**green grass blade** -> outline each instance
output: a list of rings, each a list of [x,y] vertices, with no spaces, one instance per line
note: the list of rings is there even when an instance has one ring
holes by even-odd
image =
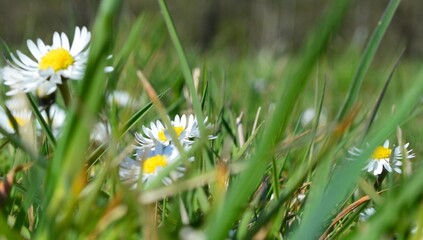
[[[401,53],[391,70],[391,71],[386,81],[380,94],[379,95],[375,105],[371,113],[371,116],[366,127],[366,128],[365,134],[367,135],[368,134],[373,123],[380,106],[383,98],[385,96],[388,86],[391,81],[393,75],[400,61],[401,57],[404,52],[405,48]]]
[[[36,118],[40,124],[48,139],[51,143],[54,148],[56,145],[56,140],[50,128],[39,110],[33,96],[29,94],[27,94],[27,96],[33,112],[34,112]]]
[[[38,237],[47,239],[50,238],[56,238],[65,233],[66,226],[70,223],[67,216],[73,212],[73,207],[78,196],[78,192],[77,179],[84,170],[85,157],[89,142],[89,135],[91,128],[94,124],[102,102],[106,84],[106,74],[104,73],[105,61],[110,52],[110,47],[113,44],[112,27],[113,20],[119,11],[120,1],[114,0],[105,0],[101,2],[98,14],[93,29],[93,35],[90,52],[84,77],[81,83],[77,100],[72,106],[62,137],[58,143],[54,158],[51,162],[47,172],[45,211],[39,227]]]
[[[269,162],[270,162],[275,144],[285,130],[286,126],[294,105],[303,89],[314,66],[327,45],[330,37],[344,17],[349,5],[349,1],[338,1],[330,1],[330,9],[310,36],[310,40],[301,53],[301,58],[298,65],[288,65],[283,79],[285,85],[278,89],[283,89],[276,104],[276,108],[261,139],[257,151],[249,160],[249,166],[233,183],[229,190],[227,198],[218,204],[208,221],[206,228],[206,234],[211,239],[222,239],[226,237],[228,232],[260,182]]]
[[[130,54],[135,50],[139,48],[139,36],[141,35],[142,25],[145,24],[145,17],[141,14],[133,24],[130,31],[129,35],[122,48],[116,56],[116,63],[114,69],[114,70],[111,74],[111,79],[118,79],[125,65],[126,64]],[[111,83],[109,87],[111,89],[115,89],[116,87],[117,81],[111,81]]]
[[[181,44],[170,14],[166,5],[165,0],[158,0],[162,14],[170,35],[170,37],[174,45],[178,57],[180,62],[180,66],[187,86],[189,90],[190,94],[192,98],[193,109],[198,121],[201,134],[202,137],[206,137],[206,128],[204,124],[204,117],[202,112],[200,100],[198,96],[195,88],[193,79],[191,71],[183,48]]]
[[[363,54],[358,68],[353,78],[348,94],[342,107],[337,117],[338,122],[342,120],[350,109],[356,100],[363,81],[372,62],[382,39],[393,17],[400,2],[400,0],[391,0],[386,8],[386,9],[371,37]]]

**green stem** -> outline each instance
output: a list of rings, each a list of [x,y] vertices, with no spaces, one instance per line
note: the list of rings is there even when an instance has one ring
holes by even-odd
[[[71,96],[69,87],[67,83],[67,79],[63,79],[63,83],[59,85],[59,89],[63,99],[64,103],[67,108],[69,108],[71,103]]]

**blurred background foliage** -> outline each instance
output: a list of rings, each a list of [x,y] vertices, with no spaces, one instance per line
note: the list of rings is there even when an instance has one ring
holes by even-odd
[[[169,7],[182,40],[187,48],[194,48],[206,52],[225,48],[235,57],[240,54],[247,53],[256,53],[263,49],[270,49],[279,53],[295,51],[302,44],[307,33],[323,10],[328,0],[286,0],[282,1],[270,0],[234,0],[230,1],[220,0],[211,1],[205,0],[187,0],[183,1],[168,1]],[[10,44],[18,45],[24,42],[26,37],[47,36],[52,34],[52,29],[66,32],[73,30],[74,26],[92,26],[99,0],[86,1],[82,0],[66,1],[42,0],[1,0],[0,5],[0,30],[1,38]],[[382,45],[396,49],[399,43],[407,47],[405,55],[409,57],[421,57],[423,53],[423,26],[419,17],[423,9],[423,4],[419,1],[404,1],[400,5]],[[351,7],[339,35],[335,37],[334,47],[347,45],[351,43],[362,45],[366,40],[376,24],[388,1],[373,1],[357,0]],[[123,1],[121,18],[123,22],[131,23],[141,11],[155,16],[160,14],[157,2],[153,0],[138,1],[132,0]]]

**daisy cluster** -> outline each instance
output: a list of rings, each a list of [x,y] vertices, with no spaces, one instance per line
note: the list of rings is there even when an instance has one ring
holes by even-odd
[[[383,145],[375,148],[367,164],[364,169],[368,172],[376,176],[380,175],[385,170],[389,172],[403,173],[401,168],[403,164],[403,160],[407,156],[408,159],[415,158],[415,154],[414,154],[412,149],[408,150],[409,143],[407,143],[402,146],[392,147],[391,149],[389,140],[386,140]],[[353,158],[361,155],[363,150],[355,147],[348,151]],[[403,149],[406,155],[405,157],[403,154]]]
[[[119,175],[122,181],[133,188],[137,187],[140,177],[143,183],[147,182],[158,176],[163,169],[173,164],[179,165],[167,175],[162,181],[164,184],[168,185],[182,176],[185,171],[185,167],[180,162],[180,153],[178,149],[175,145],[175,140],[180,143],[184,151],[188,151],[192,145],[200,136],[198,121],[193,114],[189,115],[176,116],[171,122],[172,127],[178,138],[173,140],[168,130],[161,121],[151,122],[149,127],[142,126],[143,133],[136,133],[135,138],[136,144],[135,148],[136,152],[133,157],[126,157],[124,161],[120,164]],[[204,123],[208,129],[210,126],[205,118]],[[209,134],[208,139],[214,139],[214,136]],[[192,161],[193,157],[188,160]]]
[[[84,27],[76,27],[72,42],[65,33],[54,32],[51,44],[44,42],[40,39],[34,40],[27,40],[27,47],[31,55],[26,55],[19,50],[15,53],[11,53],[6,66],[0,70],[0,75],[3,82],[9,89],[6,94],[12,98],[18,98],[25,94],[32,94],[37,97],[40,104],[39,111],[55,137],[59,137],[66,118],[66,111],[55,102],[56,92],[63,94],[61,86],[68,81],[81,80],[84,76],[90,48],[91,33]],[[120,164],[119,175],[122,181],[136,187],[140,178],[144,183],[157,176],[161,170],[174,163],[178,162],[180,158],[180,151],[187,151],[200,136],[198,121],[194,115],[176,115],[171,122],[173,130],[178,138],[173,140],[168,130],[160,121],[152,122],[148,127],[142,126],[142,133],[135,133],[136,151],[134,156],[128,157]],[[7,109],[0,108],[0,126],[13,135],[17,129],[29,123],[34,123],[32,114],[24,98],[22,102],[12,101],[6,103]],[[107,120],[96,123],[91,134],[91,140],[96,143],[107,143],[111,131],[111,127]],[[133,104],[134,100],[126,92],[116,91],[107,94],[107,102],[110,106],[123,107]],[[163,181],[166,185],[183,175],[185,167],[179,164]],[[42,126],[37,122],[36,127],[38,134],[42,133]],[[109,66],[104,69],[105,72],[112,72],[114,68]],[[211,127],[206,118],[203,123],[209,128]],[[215,136],[208,136],[211,140]],[[180,143],[175,145],[175,141]]]

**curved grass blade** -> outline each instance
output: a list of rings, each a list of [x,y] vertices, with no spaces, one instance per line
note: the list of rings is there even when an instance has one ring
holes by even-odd
[[[35,102],[34,98],[31,94],[27,94],[28,99],[34,113],[43,130],[46,134],[47,137],[51,143],[54,148],[56,145],[56,140],[50,128],[46,122],[44,118],[40,112]]]
[[[342,107],[337,117],[338,122],[346,116],[346,114],[350,109],[354,102],[357,98],[358,94],[367,72],[373,60],[377,50],[384,35],[387,29],[400,2],[400,0],[391,0],[386,8],[384,13],[374,31],[371,37],[363,54],[358,68],[353,78],[348,94]]]

